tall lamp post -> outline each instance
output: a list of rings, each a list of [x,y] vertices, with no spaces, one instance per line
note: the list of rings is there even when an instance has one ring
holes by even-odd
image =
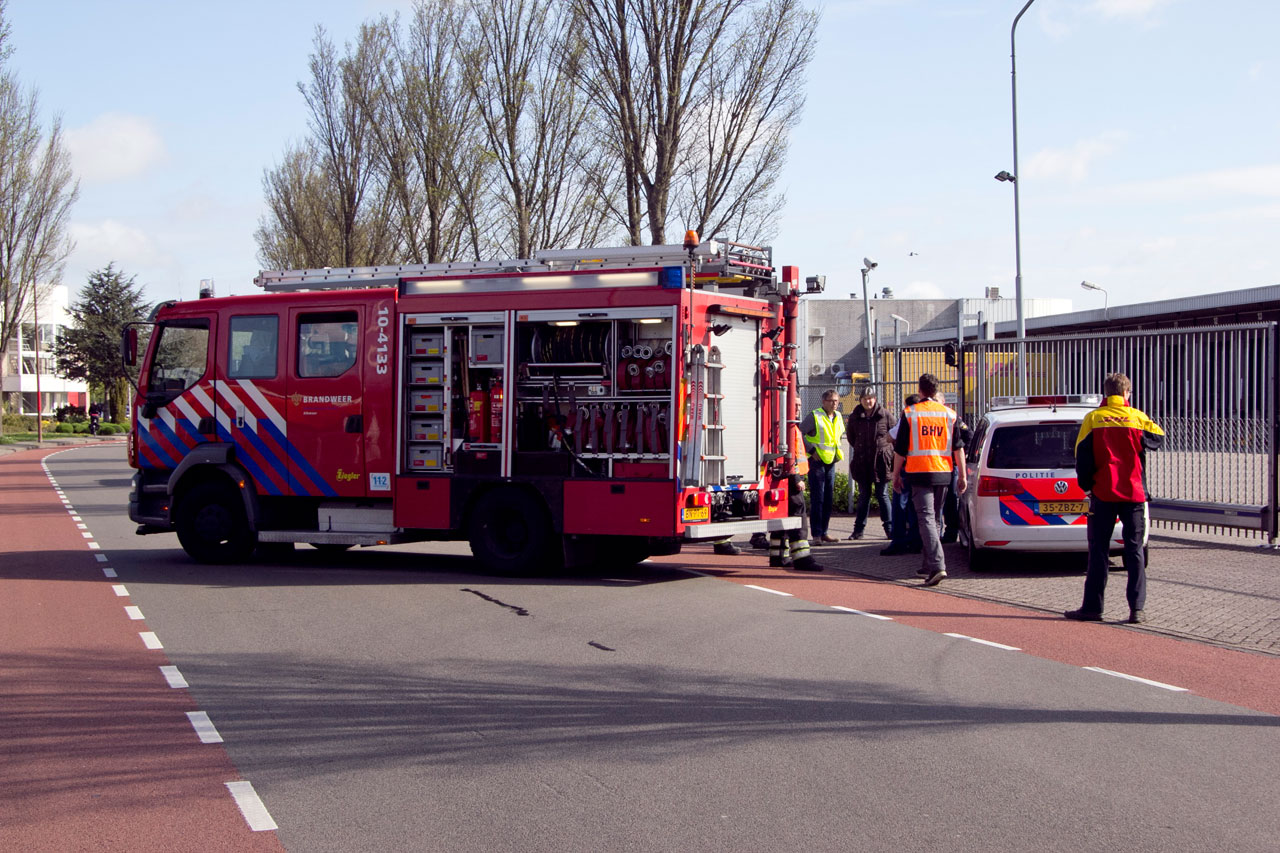
[[[865,256],[863,260],[864,265],[861,270],[864,305],[864,314],[867,354],[870,379],[872,386],[877,385],[877,373],[874,358],[868,289],[868,278],[870,271],[877,267],[878,263]]]
[[[1012,127],[1013,131],[1013,173],[1002,171],[994,177],[998,180],[1010,182],[1013,186],[1014,196],[1015,242],[1015,294],[1016,300],[1019,376],[1019,394],[1023,396],[1027,395],[1027,368],[1025,350],[1025,318],[1021,266],[1020,237],[1020,220],[1018,176],[1018,154],[1016,72],[1016,29],[1018,22],[1035,0],[1028,0],[1014,19],[1011,30]]]
[[[1108,321],[1108,307],[1109,295],[1106,289],[1091,282],[1086,280],[1081,282],[1080,285],[1083,289],[1102,292],[1104,293],[1104,321]]]

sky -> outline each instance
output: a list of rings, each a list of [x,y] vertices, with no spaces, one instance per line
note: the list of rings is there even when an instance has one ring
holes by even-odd
[[[1280,56],[1273,45],[1280,28],[1280,2],[1261,0],[1035,0],[1016,28],[1017,127],[1023,296],[1066,298],[1082,309],[1280,284]],[[133,0],[10,0],[11,67],[38,92],[46,116],[60,115],[81,189],[71,222],[76,247],[62,279],[77,293],[91,272],[111,262],[144,286],[148,300],[195,298],[200,279],[213,279],[219,295],[257,292],[251,281],[260,269],[253,234],[264,211],[262,179],[290,144],[306,135],[306,109],[296,84],[305,78],[314,28],[321,24],[338,43],[353,39],[362,20],[411,8],[409,0],[230,0],[204,4]],[[824,4],[803,122],[794,132],[781,186],[788,200],[773,243],[775,263],[826,276],[828,297],[860,296],[862,258],[878,262],[869,280],[874,293],[887,286],[900,298],[978,298],[994,285],[1006,299],[1015,296],[1015,227],[1013,187],[992,177],[1014,169],[1010,26],[1025,0],[833,0]],[[1082,279],[1105,288],[1106,294],[1080,289]]]

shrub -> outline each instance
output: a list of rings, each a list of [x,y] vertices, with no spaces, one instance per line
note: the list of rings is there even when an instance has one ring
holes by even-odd
[[[61,434],[70,434],[74,432],[74,426],[69,423],[60,423],[55,426],[52,431]]]
[[[70,423],[72,427],[72,432],[76,434],[87,434],[89,431],[89,424],[84,421],[74,421]]]
[[[3,415],[3,429],[5,433],[19,433],[36,432],[36,427],[35,418],[31,416],[11,413]]]
[[[86,421],[87,417],[85,408],[80,406],[70,405],[58,407],[55,411],[55,419],[59,422],[67,422],[76,423]]]

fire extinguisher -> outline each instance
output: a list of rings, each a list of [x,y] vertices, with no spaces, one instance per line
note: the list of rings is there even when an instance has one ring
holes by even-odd
[[[489,409],[489,396],[477,382],[469,397],[468,416],[468,434],[472,442],[481,443],[488,441]]]
[[[500,442],[502,437],[503,400],[504,398],[501,380],[494,378],[491,382],[489,394],[489,427],[488,440],[492,442]]]

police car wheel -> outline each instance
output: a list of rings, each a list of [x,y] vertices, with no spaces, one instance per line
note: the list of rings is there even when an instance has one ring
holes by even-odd
[[[189,556],[196,562],[210,564],[241,562],[251,557],[257,543],[256,533],[249,526],[240,494],[232,486],[213,482],[198,484],[181,496],[176,506],[175,525],[180,543]]]
[[[978,572],[986,570],[990,565],[990,555],[983,549],[976,547],[974,538],[971,531],[966,523],[962,523],[961,535],[965,542],[969,571]]]

